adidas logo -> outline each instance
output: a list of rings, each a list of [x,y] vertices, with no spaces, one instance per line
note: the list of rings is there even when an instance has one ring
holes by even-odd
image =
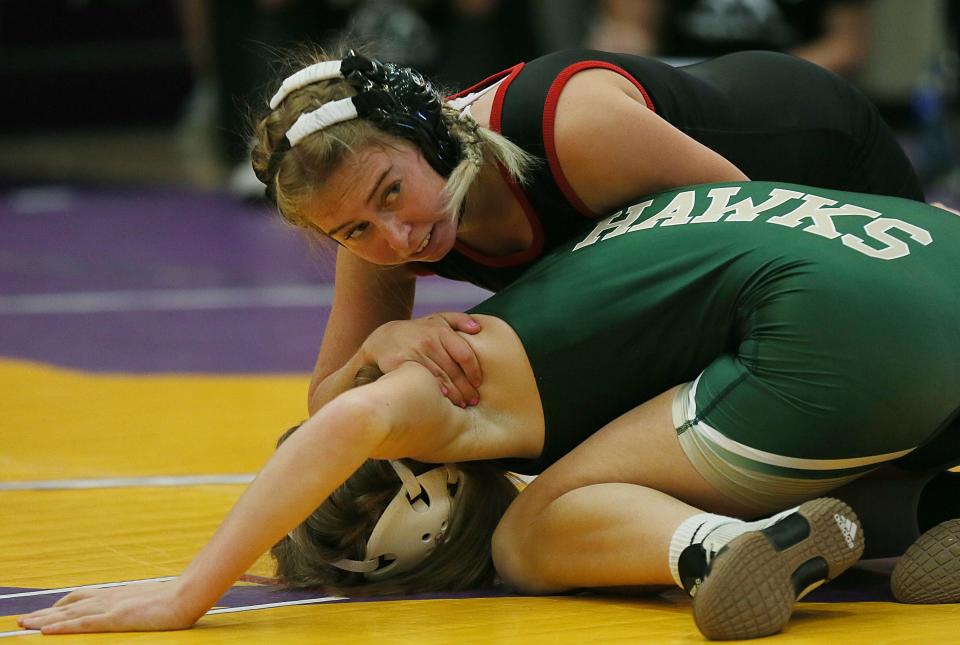
[[[858,525],[853,521],[846,517],[840,514],[835,514],[834,517],[835,521],[841,532],[845,540],[847,545],[851,550],[855,548],[855,540],[858,529]]]
[[[709,569],[709,561],[714,554],[706,550],[701,543],[688,545],[680,554],[677,564],[677,570],[681,581],[681,585],[691,597],[695,596],[699,588],[703,584]]]

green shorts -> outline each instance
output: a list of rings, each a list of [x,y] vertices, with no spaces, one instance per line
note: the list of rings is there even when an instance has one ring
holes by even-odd
[[[761,274],[763,279],[739,291],[739,320],[729,345],[680,391],[674,405],[674,421],[683,450],[700,473],[727,496],[763,509],[783,508],[834,489],[886,463],[907,458],[949,425],[960,406],[960,225],[952,216],[934,213],[922,223],[934,241],[894,260],[881,262],[841,247],[834,253],[821,252],[781,266],[781,270]]]
[[[821,495],[845,484],[868,472],[878,465],[898,458],[910,453],[912,449],[903,449],[892,453],[828,459],[809,459],[759,450],[728,437],[705,421],[698,413],[715,405],[718,401],[704,401],[698,406],[698,380],[682,386],[674,399],[672,413],[680,444],[690,462],[704,478],[727,497],[762,511],[775,511]],[[727,400],[725,405],[738,405],[732,400]]]
[[[603,220],[589,223],[578,241],[543,258],[519,280],[473,310],[507,320],[522,341],[537,380],[547,431],[543,453],[530,470],[545,468],[610,421],[674,386],[690,383],[676,404],[676,427],[688,456],[705,477],[733,497],[766,507],[779,507],[826,491],[887,462],[905,460],[938,444],[958,454],[960,445],[929,443],[955,418],[960,405],[960,216],[913,201],[780,184],[748,182],[688,187],[649,197]]]

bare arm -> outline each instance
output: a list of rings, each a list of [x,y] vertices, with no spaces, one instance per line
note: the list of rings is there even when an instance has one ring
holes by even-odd
[[[176,580],[165,583],[73,592],[51,608],[35,612],[20,619],[21,626],[51,633],[185,629],[197,621],[255,560],[258,556],[302,521],[368,458],[391,459],[409,457],[436,462],[530,455],[542,440],[542,430],[520,418],[510,421],[509,411],[455,408],[438,393],[432,376],[420,364],[408,363],[376,382],[342,394],[308,420],[282,444],[238,501],[211,539]],[[493,398],[504,398],[513,384],[508,378]],[[489,347],[500,346],[493,332]],[[507,352],[501,362],[512,359]]]
[[[504,321],[483,316],[484,332],[470,338],[491,374],[484,403],[467,411],[453,406],[437,391],[432,375],[419,363],[409,362],[374,383],[347,391],[322,408],[283,443],[239,500],[208,543],[175,581],[73,592],[53,606],[20,618],[20,626],[55,633],[184,629],[192,626],[263,552],[302,521],[368,458],[390,459],[410,457],[433,463],[537,455],[543,446],[543,419],[533,375],[519,339]]]
[[[389,321],[409,319],[413,308],[416,276],[406,267],[378,267],[363,261],[341,248],[337,251],[336,274],[333,301],[309,388],[308,408],[312,414],[335,397],[353,387],[353,379],[360,367],[368,363],[370,358],[359,351],[363,343],[376,328]]]
[[[463,409],[452,406],[436,389],[432,375],[420,363],[408,361],[373,383],[344,393],[331,404],[352,409],[354,423],[367,423],[364,419],[380,419],[379,425],[387,430],[368,457],[380,459],[412,458],[431,463],[452,462],[513,457],[533,457],[541,453],[544,437],[543,413],[534,374],[521,341],[509,324],[493,316],[477,314],[484,330],[474,335],[460,335],[480,359],[487,379],[481,404],[473,408]],[[315,427],[328,409],[324,408],[307,423]]]
[[[357,371],[364,365],[377,365],[385,373],[408,361],[420,362],[433,374],[439,386],[454,404],[464,405],[477,401],[482,375],[476,355],[455,331],[474,333],[481,329],[469,315],[458,312],[436,314],[413,322],[409,321],[414,303],[416,275],[408,268],[375,266],[342,249],[338,249],[336,279],[333,303],[308,392],[308,408],[311,413],[351,387]]]
[[[572,188],[594,213],[600,214],[623,205],[636,197],[685,185],[723,181],[740,181],[748,179],[734,164],[677,129],[647,107],[640,92],[626,79],[612,71],[597,69],[577,73],[568,83],[559,98],[555,128],[555,141],[560,164]]]
[[[211,539],[177,579],[164,583],[74,592],[59,601],[54,607],[33,613],[20,619],[21,626],[49,633],[112,631],[165,630],[188,628],[206,612],[259,555],[294,527],[315,508],[370,455],[375,453],[389,430],[384,417],[371,413],[348,396],[357,392],[351,392],[331,403],[307,422],[279,448],[238,501]]]

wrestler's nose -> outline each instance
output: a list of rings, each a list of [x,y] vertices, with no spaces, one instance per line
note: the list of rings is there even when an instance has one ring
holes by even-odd
[[[397,218],[392,217],[383,220],[383,233],[390,247],[397,253],[405,257],[411,255],[414,250],[413,245],[412,232],[413,228],[410,224],[398,220]]]

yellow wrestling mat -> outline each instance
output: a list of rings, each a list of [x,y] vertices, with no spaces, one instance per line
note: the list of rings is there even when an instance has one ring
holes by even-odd
[[[69,587],[175,576],[209,536],[243,488],[243,483],[270,454],[276,435],[298,420],[304,406],[305,376],[159,376],[95,375],[24,362],[0,360],[0,399],[3,409],[0,477],[0,638],[11,637],[17,642],[36,642],[46,637],[18,631],[14,615],[33,607],[44,606],[59,596],[48,591]],[[57,643],[119,642],[152,643],[529,643],[704,642],[690,616],[689,601],[678,592],[638,599],[618,596],[512,597],[492,593],[441,598],[359,602],[277,591],[256,576],[270,576],[270,561],[264,557],[253,569],[248,582],[240,583],[191,631],[153,634],[107,634],[53,637]],[[786,632],[774,637],[778,643],[868,642],[875,643],[960,642],[960,605],[908,606],[871,599],[854,585],[848,598],[868,598],[857,602],[837,598],[800,604]],[[876,576],[863,579],[876,585]]]

